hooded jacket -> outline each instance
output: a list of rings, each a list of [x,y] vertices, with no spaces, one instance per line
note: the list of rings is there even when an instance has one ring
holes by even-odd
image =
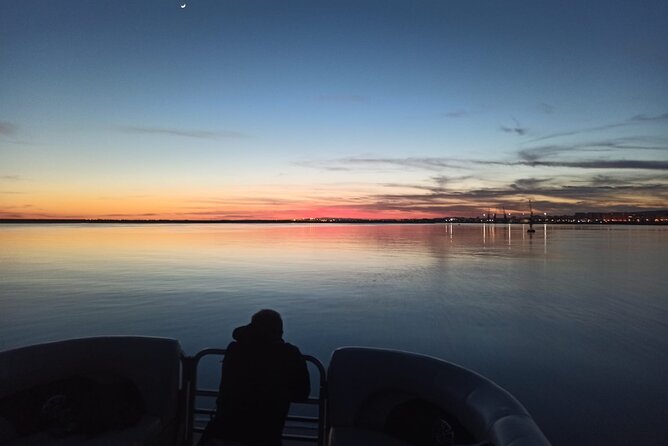
[[[307,399],[310,392],[310,380],[306,363],[297,347],[283,341],[280,334],[265,332],[250,324],[234,330],[233,335],[234,341],[229,344],[223,361],[219,396],[216,417],[207,430],[207,434],[221,439],[238,441],[250,445],[280,445],[282,432],[290,402]]]

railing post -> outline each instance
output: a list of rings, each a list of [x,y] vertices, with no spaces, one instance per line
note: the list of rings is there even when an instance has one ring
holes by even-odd
[[[326,402],[328,397],[327,392],[326,372],[324,367],[318,359],[309,355],[304,355],[305,360],[315,365],[319,374],[319,393],[318,398],[319,402],[318,407],[318,446],[324,446],[325,442],[326,424],[325,425],[326,417]]]

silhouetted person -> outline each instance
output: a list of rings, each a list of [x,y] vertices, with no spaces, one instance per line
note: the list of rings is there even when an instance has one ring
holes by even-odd
[[[233,332],[234,341],[229,344],[223,360],[220,390],[215,418],[209,423],[199,445],[220,444],[238,444],[258,446],[281,445],[281,436],[290,402],[307,399],[310,392],[310,380],[306,363],[297,347],[282,340],[283,324],[280,314],[275,311],[264,309],[254,314],[250,324],[236,328]]]

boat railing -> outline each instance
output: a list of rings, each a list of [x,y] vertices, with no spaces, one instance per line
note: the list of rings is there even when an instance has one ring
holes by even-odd
[[[186,446],[192,446],[196,433],[201,433],[205,430],[197,422],[197,415],[213,417],[215,410],[209,408],[197,407],[197,398],[217,398],[219,392],[214,389],[197,388],[198,369],[201,359],[207,356],[224,356],[227,350],[218,348],[207,348],[190,357],[183,357],[183,363],[185,402],[185,412],[186,416],[184,434],[184,442]],[[319,385],[318,394],[298,403],[317,407],[317,416],[311,416],[299,415],[291,413],[287,415],[286,424],[294,423],[310,427],[309,431],[315,431],[315,435],[311,434],[296,434],[285,429],[282,438],[286,440],[315,443],[319,446],[324,446],[325,428],[326,372],[322,363],[315,357],[308,355],[303,355],[304,359],[315,367],[318,372],[318,381]]]

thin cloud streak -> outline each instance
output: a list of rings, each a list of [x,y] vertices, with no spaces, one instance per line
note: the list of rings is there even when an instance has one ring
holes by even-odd
[[[518,127],[508,127],[502,126],[501,125],[500,130],[507,133],[515,133],[520,136],[524,136],[526,134],[528,130],[524,128]]]
[[[432,157],[420,158],[347,158],[325,161],[305,161],[294,163],[299,166],[334,171],[352,171],[367,167],[393,166],[407,168],[413,168],[431,171],[440,171],[447,168],[454,169],[472,169],[462,164],[509,166],[546,167],[558,167],[584,169],[628,169],[651,170],[668,170],[668,161],[654,160],[577,160],[571,161],[553,160],[542,160],[541,155],[532,153],[528,151],[520,151],[519,155],[524,160],[516,161],[493,161],[469,159],[465,160]],[[572,149],[565,149],[557,146],[553,153],[561,153]]]
[[[217,131],[195,130],[187,130],[171,128],[143,127],[127,126],[119,129],[125,133],[134,134],[159,135],[164,135],[184,137],[203,139],[239,138],[247,137],[247,135],[241,132],[233,131]]]
[[[540,166],[547,167],[560,167],[590,169],[623,169],[656,170],[668,170],[668,161],[624,160],[593,160],[589,161],[534,161],[530,162],[516,163],[518,165],[524,165],[534,167]]]
[[[560,155],[564,153],[575,152],[603,152],[624,151],[628,150],[637,151],[655,151],[668,153],[668,144],[663,142],[664,146],[648,145],[644,145],[639,141],[632,138],[621,138],[619,139],[594,141],[579,144],[567,145],[546,145],[523,149],[518,151],[518,155],[522,160],[529,161],[535,161]]]
[[[295,162],[294,164],[300,166],[332,171],[350,171],[368,168],[374,168],[384,167],[412,168],[435,171],[439,171],[445,168],[466,169],[466,167],[459,164],[463,161],[449,158],[431,157],[386,158],[360,157],[348,157],[339,159],[319,161],[315,160]]]
[[[522,178],[517,180],[509,186],[511,188],[519,191],[526,190],[535,190],[543,184],[550,181],[549,179],[529,178]]]
[[[650,170],[668,170],[668,161],[640,160],[593,160],[571,161],[510,161],[506,162],[502,161],[489,161],[473,160],[470,162],[482,165],[515,166],[542,167],[559,167],[583,169],[627,169]]]
[[[540,137],[535,138],[527,141],[531,143],[557,138],[568,136],[576,135],[593,132],[611,129],[630,125],[632,124],[627,122],[623,123],[611,124],[600,126],[568,131],[554,133]]]
[[[500,128],[501,131],[508,133],[514,133],[520,136],[524,136],[528,131],[528,129],[521,126],[519,122],[516,118],[512,117],[513,121],[515,122],[515,126],[514,127],[502,126]]]
[[[622,185],[629,186],[651,182],[668,182],[668,178],[665,174],[637,175],[631,176],[627,175],[623,176],[614,176],[602,174],[598,174],[591,177],[586,183],[598,186],[604,185],[609,186],[618,186]]]
[[[537,142],[560,137],[576,135],[606,130],[640,124],[641,123],[646,123],[659,122],[668,120],[668,113],[665,113],[653,116],[644,114],[641,114],[634,116],[623,122],[574,130],[554,133],[532,139],[527,142]]]
[[[465,110],[455,110],[457,111],[452,111],[444,113],[444,117],[445,116],[449,118],[461,118],[467,116],[468,116],[469,113]]]
[[[290,205],[299,203],[299,200],[270,197],[240,197],[238,198],[227,198],[221,199],[215,198],[191,200],[190,203],[197,203],[217,205],[227,205],[231,204],[236,205]]]
[[[650,116],[645,114],[640,114],[635,116],[630,119],[630,121],[638,122],[657,121],[663,121],[668,120],[668,112],[658,115],[654,116]]]

